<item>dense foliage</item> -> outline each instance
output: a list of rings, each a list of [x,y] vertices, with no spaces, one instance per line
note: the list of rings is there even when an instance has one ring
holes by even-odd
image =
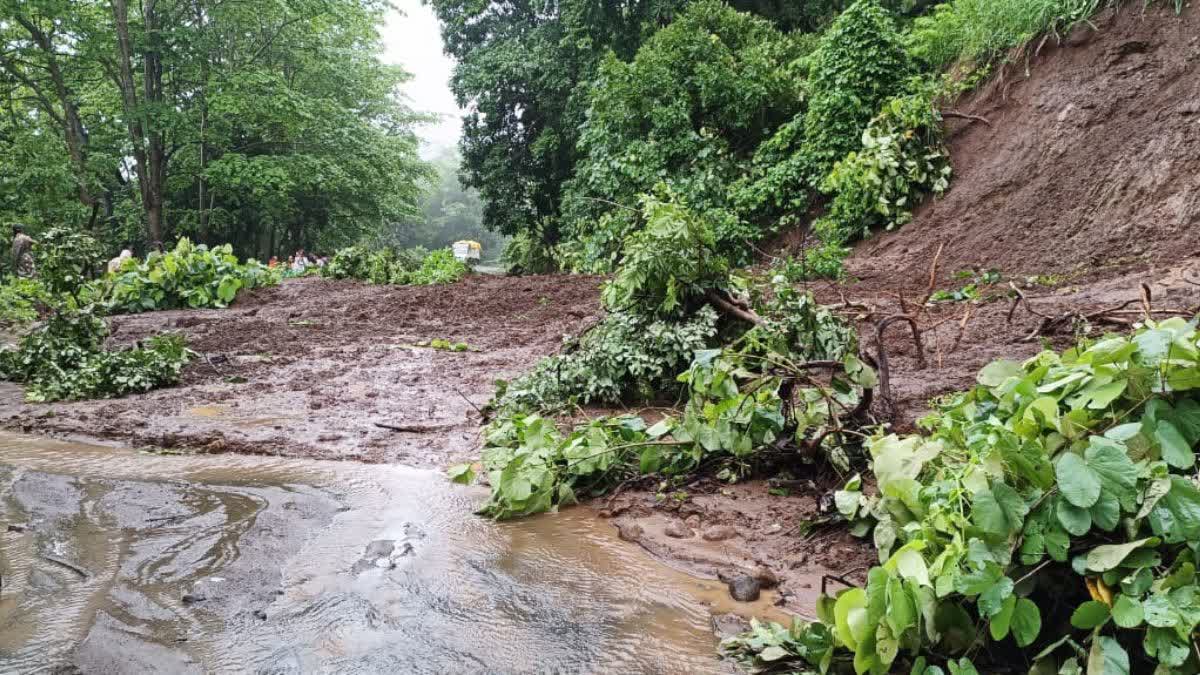
[[[1200,587],[1196,575],[1200,543],[1200,490],[1195,477],[1200,434],[1200,337],[1193,323],[1173,319],[1145,326],[1130,337],[1107,337],[1058,354],[1046,351],[1023,364],[999,360],[981,371],[975,389],[946,398],[922,425],[927,435],[878,437],[869,445],[880,495],[865,497],[854,484],[838,496],[838,507],[849,517],[875,520],[874,537],[882,565],[870,571],[866,589],[848,589],[820,603],[822,623],[786,629],[760,626],[727,646],[760,665],[842,671],[871,672],[941,673],[940,662],[954,672],[976,672],[969,662],[985,663],[1021,648],[1034,655],[1034,673],[1196,673],[1200,668],[1193,642],[1200,619]]]
[[[878,110],[881,103],[895,92],[910,72],[908,58],[889,13],[875,2],[859,0],[838,17],[822,37],[820,47],[815,53],[808,82],[809,100],[804,120],[804,141],[802,150],[812,184],[818,183],[839,160],[858,147],[862,130]]]
[[[182,368],[192,356],[181,336],[168,334],[152,337],[142,345],[122,350],[105,350],[104,344],[108,331],[104,321],[89,310],[56,311],[42,324],[21,338],[16,349],[0,349],[0,378],[24,384],[28,401],[43,401],[116,397],[177,383]]]
[[[587,118],[579,139],[576,172],[564,189],[563,217],[566,233],[565,256],[571,268],[607,272],[616,262],[624,237],[641,224],[636,206],[640,195],[652,192],[657,184],[667,182],[683,202],[711,223],[721,249],[731,255],[748,251],[744,241],[761,236],[731,211],[729,187],[739,178],[758,144],[802,109],[803,96],[794,63],[806,51],[800,42],[779,32],[769,21],[736,11],[715,0],[703,0],[691,4],[673,23],[654,34],[627,64],[612,54],[602,62],[588,100]]]
[[[47,306],[51,299],[51,295],[40,281],[15,277],[6,277],[0,284],[0,328],[17,327],[27,324],[38,318],[39,307]]]
[[[203,0],[161,0],[136,4],[121,0],[0,0],[0,222],[25,221],[35,239],[52,224],[93,232],[109,256],[130,243],[139,250],[186,235],[201,243],[230,242],[240,254],[266,256],[299,248],[332,250],[415,214],[420,182],[427,175],[413,130],[417,117],[399,100],[398,89],[408,74],[380,62],[379,25],[389,4],[375,0],[288,0],[274,3]]]
[[[355,279],[377,284],[416,285],[436,285],[453,283],[463,278],[469,271],[466,265],[455,257],[449,248],[439,249],[431,252],[419,247],[399,250],[388,247],[371,250],[363,246],[353,246],[339,250],[321,272],[323,276],[336,279]]]
[[[95,283],[96,299],[103,300],[113,312],[128,313],[177,308],[222,308],[231,303],[240,291],[277,284],[280,280],[279,273],[252,259],[241,263],[227,244],[210,249],[204,245],[197,245],[183,237],[174,249],[164,253],[152,252],[143,260],[131,258],[125,261],[121,268]]]

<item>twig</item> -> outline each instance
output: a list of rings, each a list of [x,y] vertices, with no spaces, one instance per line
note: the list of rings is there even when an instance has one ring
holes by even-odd
[[[1141,290],[1141,298],[1143,310],[1145,314],[1145,318],[1149,321],[1152,317],[1152,295],[1151,290],[1148,284],[1143,281],[1140,286]]]
[[[57,564],[74,572],[84,579],[90,578],[91,574],[85,569],[71,562],[57,556],[49,554],[41,554],[42,558],[50,562]]]
[[[409,433],[427,433],[452,429],[454,425],[394,425],[377,422],[373,426],[380,428],[396,432]]]
[[[935,291],[937,273],[941,256],[946,242],[941,242],[936,252],[930,268],[926,297],[922,301],[918,313],[918,317],[925,312],[929,302]]]
[[[955,111],[941,111],[940,115],[944,118],[955,118],[962,119],[984,123],[986,126],[991,127],[992,123],[987,119],[981,116]]]
[[[473,408],[479,413],[481,417],[486,418],[487,417],[481,408],[480,408],[465,395],[461,391],[454,387],[451,387],[455,392],[457,394]]]

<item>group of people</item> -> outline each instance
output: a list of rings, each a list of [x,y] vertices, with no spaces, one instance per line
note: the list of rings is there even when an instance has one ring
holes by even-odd
[[[285,270],[297,275],[303,274],[310,267],[322,268],[327,264],[328,260],[326,256],[310,255],[306,254],[305,249],[299,249],[294,256],[289,256],[284,265],[286,265]],[[271,257],[268,263],[268,267],[275,268],[281,265],[280,261],[275,257]]]

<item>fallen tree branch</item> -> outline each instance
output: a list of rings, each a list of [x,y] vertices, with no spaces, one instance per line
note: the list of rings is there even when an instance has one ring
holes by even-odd
[[[708,289],[705,293],[706,300],[718,310],[728,315],[755,325],[762,325],[764,322],[761,316],[751,310],[741,308],[726,295],[715,289]]]

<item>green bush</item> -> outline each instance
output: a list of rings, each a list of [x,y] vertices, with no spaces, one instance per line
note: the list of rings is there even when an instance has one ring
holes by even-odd
[[[1047,351],[1023,363],[999,361],[981,370],[975,389],[945,398],[921,425],[928,435],[879,436],[869,444],[879,496],[865,496],[856,480],[834,499],[843,516],[875,522],[873,536],[882,564],[869,572],[867,584],[819,601],[821,623],[727,643],[732,652],[755,662],[848,671],[851,655],[856,672],[940,673],[935,664],[952,663],[951,672],[977,672],[971,661],[989,661],[979,672],[994,672],[1013,663],[1031,664],[1033,673],[1197,673],[1200,668],[1193,642],[1200,623],[1200,490],[1196,476],[1200,423],[1200,334],[1193,323],[1174,319],[1148,323],[1132,335],[1085,342],[1061,354]]]
[[[512,237],[504,247],[501,257],[501,264],[508,274],[516,275],[533,274],[545,274],[558,271],[560,267],[557,256],[553,248],[544,244],[540,235],[536,233],[520,232]]]
[[[9,327],[20,326],[34,321],[38,316],[38,307],[50,305],[51,295],[42,282],[36,279],[27,279],[16,277],[8,277],[0,286],[0,327]]]
[[[96,284],[96,297],[102,299],[112,311],[132,313],[155,310],[181,308],[222,308],[231,303],[239,292],[257,287],[274,285],[279,282],[279,273],[252,259],[241,264],[228,244],[210,249],[204,245],[197,245],[182,237],[173,250],[165,253],[151,252],[145,260],[127,259],[121,268]]]
[[[860,146],[862,131],[886,99],[898,92],[910,73],[910,63],[891,16],[874,0],[856,0],[834,22],[824,35],[814,57],[808,88],[809,99],[804,124],[804,158],[809,168],[810,185],[817,186],[836,162]]]
[[[149,338],[143,346],[117,351],[106,351],[103,346],[108,332],[104,321],[88,310],[56,312],[43,324],[21,338],[17,348],[0,350],[0,377],[26,385],[26,398],[31,401],[46,401],[118,397],[177,383],[181,370],[191,356],[181,336],[168,334]]]
[[[759,239],[764,233],[760,223],[750,223],[731,210],[727,189],[743,172],[757,145],[802,110],[801,80],[790,67],[803,54],[804,42],[783,34],[768,21],[712,0],[691,2],[677,18],[646,41],[628,64],[612,56],[603,62],[589,98],[588,116],[578,144],[582,157],[563,193],[566,265],[579,271],[608,272],[617,264],[624,238],[642,226],[637,207],[640,195],[654,191],[658,183],[666,183],[677,198],[708,221],[724,253],[745,263],[749,259],[746,241]]]
[[[100,246],[94,238],[87,233],[68,227],[53,227],[42,234],[35,249],[38,277],[51,293],[62,294],[76,294],[91,279],[102,261],[102,254]]]
[[[339,250],[321,271],[322,276],[337,279],[356,279],[375,284],[416,285],[433,285],[454,283],[463,278],[469,271],[467,265],[456,259],[450,249],[441,249],[430,252],[421,247],[399,250],[387,247],[372,251],[360,246],[353,246]]]
[[[935,103],[940,86],[937,81],[917,81],[912,86],[914,92],[889,99],[861,135],[861,147],[837,163],[822,185],[824,191],[834,195],[827,214],[814,225],[814,230],[824,241],[838,244],[869,236],[872,227],[883,226],[888,230],[911,221],[912,211],[926,194],[940,195],[948,188],[951,171],[948,149],[942,144],[942,120]]]

